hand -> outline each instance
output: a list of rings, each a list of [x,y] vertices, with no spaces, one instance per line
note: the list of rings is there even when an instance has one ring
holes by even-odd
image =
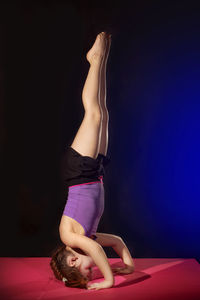
[[[108,281],[104,280],[104,281],[96,283],[94,283],[88,286],[87,287],[88,290],[94,289],[95,290],[103,289],[107,288],[111,288],[113,286],[113,282],[112,281]]]
[[[128,266],[124,267],[112,268],[113,273],[116,274],[129,274],[134,272],[134,267],[131,267]]]

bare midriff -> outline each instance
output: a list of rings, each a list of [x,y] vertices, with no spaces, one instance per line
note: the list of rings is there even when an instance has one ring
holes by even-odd
[[[73,232],[78,234],[85,235],[85,231],[81,224],[72,218],[65,215],[63,215],[61,219],[60,226],[59,230],[65,234],[68,232]]]

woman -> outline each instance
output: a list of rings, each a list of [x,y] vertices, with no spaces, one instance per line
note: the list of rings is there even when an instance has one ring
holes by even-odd
[[[111,35],[101,31],[97,36],[92,48],[88,52],[86,57],[90,65],[89,71],[82,92],[82,100],[85,112],[83,120],[71,146],[67,147],[65,155],[65,182],[68,187],[68,195],[67,202],[60,223],[59,230],[60,236],[63,246],[57,249],[53,255],[50,264],[53,271],[57,279],[64,281],[66,286],[93,289],[111,288],[114,284],[114,278],[113,273],[120,273],[127,274],[134,271],[134,263],[129,251],[122,239],[118,236],[114,235],[96,232],[101,217],[104,209],[104,190],[103,179],[105,166],[109,163],[109,159],[106,155],[108,146],[108,126],[109,116],[106,104],[106,68],[111,42]],[[112,270],[105,253],[102,247],[111,246],[121,258],[124,263],[124,268],[117,268]],[[104,278],[105,279],[101,282],[88,285],[88,281],[92,279],[91,273],[94,266],[99,268]]]

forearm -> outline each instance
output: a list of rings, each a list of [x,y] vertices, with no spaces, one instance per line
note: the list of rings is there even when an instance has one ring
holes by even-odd
[[[98,247],[96,247],[90,251],[89,255],[93,258],[94,263],[95,263],[102,273],[103,276],[106,281],[110,281],[113,286],[114,282],[114,277],[109,263],[106,255],[101,245],[98,245]]]
[[[125,265],[131,269],[134,269],[134,263],[130,253],[127,247],[121,238],[120,238],[116,244],[117,245],[113,246],[114,251],[120,256]]]

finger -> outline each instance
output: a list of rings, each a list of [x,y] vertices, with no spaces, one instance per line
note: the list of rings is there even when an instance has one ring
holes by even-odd
[[[90,289],[95,288],[93,287],[95,286],[91,285],[87,287],[89,288],[87,289]]]
[[[121,269],[116,269],[115,272],[121,272],[123,270]]]
[[[93,284],[89,286],[89,289],[94,289],[98,287],[98,285],[97,284]]]

